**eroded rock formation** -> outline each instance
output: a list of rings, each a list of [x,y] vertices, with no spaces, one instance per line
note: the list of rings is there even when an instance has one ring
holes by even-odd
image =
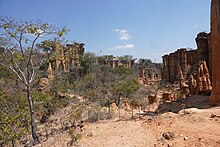
[[[193,75],[190,75],[188,79],[189,91],[189,95],[195,95],[196,93],[196,88],[197,84],[196,80]]]
[[[60,44],[57,43],[53,46],[52,51],[50,54],[50,63],[48,69],[48,76],[53,73],[57,73],[61,71],[66,72],[68,72],[73,69],[79,69],[80,65],[80,58],[83,56],[84,52],[84,44],[82,43],[67,44],[66,47]]]
[[[149,69],[145,68],[144,70],[143,68],[141,72],[143,73],[143,77],[141,79],[143,80],[143,84],[148,84],[146,85],[150,84],[154,83],[154,82],[159,80],[159,76],[158,75],[154,69],[150,68]]]
[[[188,50],[184,48],[180,49],[179,49],[173,53],[169,54],[170,55],[165,55],[161,58],[163,58],[163,67],[162,74],[163,79],[161,79],[165,82],[168,82],[173,83],[179,79],[178,74],[179,70],[179,66],[181,68],[183,75],[184,78],[188,77],[187,76],[187,74],[191,67],[196,64],[197,58],[197,51],[195,50]]]
[[[219,101],[220,101],[220,0],[212,0],[211,5],[211,40],[212,58],[212,87],[213,87],[210,99],[210,103],[214,105]]]
[[[179,67],[179,82],[180,92],[185,98],[186,94],[187,96],[189,92],[189,86],[187,85],[185,80],[183,76],[183,73],[180,66]]]
[[[178,76],[178,66],[180,66],[183,73],[183,77],[186,78],[195,70],[195,68],[200,61],[206,61],[208,67],[210,70],[211,63],[211,59],[210,54],[211,50],[210,45],[210,33],[209,33],[202,32],[198,34],[195,40],[196,40],[197,45],[197,49],[195,50],[183,48],[176,51],[167,55],[165,55],[161,58],[163,58],[163,70],[162,72],[163,76],[163,81],[166,82],[174,83],[178,79],[177,74]]]
[[[48,78],[41,78],[39,81],[39,91],[43,92],[47,92],[50,88],[50,83]]]
[[[176,99],[175,95],[170,93],[163,93],[162,95],[162,99],[165,101],[172,101]]]
[[[204,61],[209,64],[207,66],[209,67],[210,60],[209,53],[210,48],[208,47],[210,47],[209,44],[210,43],[209,40],[209,35],[210,35],[209,33],[201,32],[197,35],[197,36],[195,40],[196,40],[197,45],[197,49],[198,61],[196,62],[202,61]]]
[[[136,59],[120,59],[116,57],[115,58],[107,60],[106,63],[109,67],[113,67],[114,68],[120,66],[122,66],[126,68],[132,68],[134,65]]]
[[[197,74],[197,78],[196,82],[197,80],[196,93],[199,94],[204,94],[209,93],[212,89],[210,78],[209,71],[205,61],[200,61],[200,63],[198,67]]]
[[[53,80],[53,76],[54,78],[53,73],[53,72],[52,68],[51,63],[49,63],[47,71],[48,77],[49,80]]]
[[[152,104],[157,102],[156,96],[154,95],[148,95],[148,100],[149,104]]]

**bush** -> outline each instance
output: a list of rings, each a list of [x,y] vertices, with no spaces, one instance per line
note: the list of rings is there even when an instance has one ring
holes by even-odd
[[[68,146],[72,146],[78,141],[82,138],[82,137],[81,133],[78,132],[76,128],[72,127],[74,128],[70,128],[68,131],[69,135],[71,139],[72,140],[67,143]]]
[[[90,108],[88,111],[88,122],[93,123],[98,121],[99,119],[99,113],[97,108]]]
[[[11,143],[13,147],[15,144],[16,140],[20,139],[20,138],[28,133],[29,127],[29,122],[30,120],[29,113],[26,101],[24,96],[19,92],[18,91],[16,97],[13,97],[7,94],[8,93],[1,92],[0,95],[0,109],[1,107],[0,116],[0,146],[5,146]]]

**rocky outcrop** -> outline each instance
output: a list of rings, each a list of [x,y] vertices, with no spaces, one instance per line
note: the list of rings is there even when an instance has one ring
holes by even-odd
[[[140,59],[137,64],[138,68],[139,80],[143,82],[143,84],[150,85],[154,83],[155,82],[160,81],[162,77],[160,76],[162,76],[161,71],[162,73],[162,64],[160,63],[153,63],[151,60],[147,59]]]
[[[120,59],[116,57],[115,58],[107,60],[106,63],[109,67],[116,68],[114,67],[122,66],[126,68],[132,68],[134,66],[135,62],[136,59]]]
[[[210,59],[209,52],[210,48],[208,47],[210,47],[209,42],[210,44],[209,39],[209,34],[204,32],[200,32],[197,36],[195,40],[196,40],[197,46],[197,52],[198,58],[197,62],[202,61],[204,61],[209,64],[207,66],[209,67],[210,60],[209,57]]]
[[[210,99],[210,103],[214,105],[219,101],[220,101],[220,64],[220,27],[220,0],[212,0],[211,5],[211,41],[212,57],[212,87],[213,87]]]
[[[38,87],[39,91],[43,92],[47,92],[50,88],[49,78],[48,80],[48,78],[41,78],[39,81],[39,89]]]
[[[175,95],[170,93],[163,93],[162,95],[162,99],[165,101],[172,101],[176,99]]]
[[[184,98],[187,94],[188,96],[189,90],[188,87],[189,89],[188,85],[187,85],[185,80],[183,76],[183,73],[180,66],[179,67],[179,80],[180,94],[182,94]]]
[[[47,71],[48,77],[49,80],[53,80],[53,76],[54,78],[53,73],[53,72],[52,68],[51,63],[49,63]]]
[[[157,102],[156,96],[154,95],[148,95],[148,100],[149,104],[152,104]]]
[[[154,82],[159,80],[159,76],[158,75],[154,69],[150,68],[149,69],[145,68],[144,70],[143,68],[141,72],[143,73],[142,81],[143,79],[143,84],[145,84],[150,85],[154,83]]]
[[[196,93],[199,94],[205,94],[210,93],[210,92],[212,89],[210,78],[209,71],[208,69],[205,61],[201,61],[198,67],[197,73],[197,77],[196,82],[197,80]]]
[[[189,71],[196,63],[197,59],[197,50],[188,50],[185,48],[181,48],[183,49],[179,49],[173,53],[168,54],[170,55],[165,55],[161,58],[163,58],[163,67],[162,74],[163,79],[161,79],[165,82],[168,82],[173,83],[176,81],[178,81],[179,77],[178,78],[179,67],[181,68],[183,75],[184,78],[186,78]]]
[[[211,52],[210,37],[210,33],[208,33],[202,32],[198,34],[195,40],[196,40],[197,45],[197,49],[193,50],[192,49],[188,50],[186,48],[180,49],[168,55],[165,55],[161,58],[163,58],[163,73],[162,71],[163,77],[163,81],[173,83],[179,79],[177,77],[178,73],[178,66],[180,66],[183,73],[183,77],[186,78],[188,78],[190,74],[191,74],[196,71],[195,70],[196,67],[200,61],[205,61],[207,64],[208,69],[211,69],[211,55],[210,57]]]
[[[189,95],[195,95],[196,93],[196,89],[197,83],[193,75],[190,75],[188,79],[189,91]]]
[[[68,50],[66,54],[66,58],[68,70],[69,70],[73,67],[78,68],[80,67],[80,60],[84,54],[85,49],[84,48],[84,44],[82,43],[76,43],[72,44],[68,44],[66,45],[67,49]]]
[[[50,59],[50,63],[48,67],[48,74],[55,73],[57,73],[61,71],[66,72],[68,72],[73,69],[79,69],[80,65],[80,60],[84,53],[84,44],[82,43],[67,44],[66,47],[58,43],[57,43],[52,47],[52,51],[49,56]]]

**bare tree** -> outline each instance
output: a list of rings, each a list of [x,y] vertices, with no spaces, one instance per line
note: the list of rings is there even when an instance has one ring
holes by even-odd
[[[33,101],[31,95],[32,84],[38,70],[43,60],[39,59],[35,59],[35,55],[36,45],[37,41],[42,40],[42,38],[55,36],[60,37],[64,35],[67,31],[65,28],[59,29],[54,26],[47,23],[44,23],[38,20],[36,21],[25,21],[21,20],[17,21],[13,18],[9,17],[2,17],[0,20],[0,36],[1,40],[5,40],[0,44],[4,49],[4,57],[1,65],[6,67],[13,71],[21,82],[22,82],[25,87],[26,94],[28,102],[31,119],[31,130],[33,139],[36,144],[40,142],[39,138],[37,134],[37,126],[35,120]]]

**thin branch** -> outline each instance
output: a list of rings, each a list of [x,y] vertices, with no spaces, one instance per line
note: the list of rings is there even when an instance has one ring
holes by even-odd
[[[10,66],[6,66],[5,64],[1,63],[1,65],[7,68],[12,70],[21,81],[23,81],[21,77],[18,72],[14,69],[13,68],[10,64]]]
[[[30,61],[32,69],[32,73],[29,81],[30,84],[32,82],[35,76],[35,70],[32,59]]]
[[[12,60],[13,58],[13,63],[15,64],[16,68],[22,76],[23,78],[23,80],[22,80],[25,85],[29,84],[27,82],[27,81],[26,77],[24,73],[18,65],[16,61],[15,60],[14,54],[10,49],[9,51],[11,54]],[[19,74],[19,76],[20,76],[20,75]],[[21,77],[21,79],[22,79],[22,78]]]
[[[27,63],[25,59],[25,56],[22,43],[23,35],[23,30],[21,30],[20,39],[18,40],[20,48],[22,54],[23,60],[24,58],[25,63]]]
[[[39,33],[33,41],[31,46],[31,50],[29,56],[27,64],[28,66],[30,63],[30,62],[32,55],[35,44],[35,43],[40,36],[41,35],[45,33],[45,31],[41,32],[43,33]]]
[[[40,65],[34,68],[34,65],[31,59],[32,73],[29,83],[31,83],[35,77],[36,73],[37,71],[38,73],[39,68],[40,68],[44,61],[45,60],[40,60],[42,61],[38,64]]]

